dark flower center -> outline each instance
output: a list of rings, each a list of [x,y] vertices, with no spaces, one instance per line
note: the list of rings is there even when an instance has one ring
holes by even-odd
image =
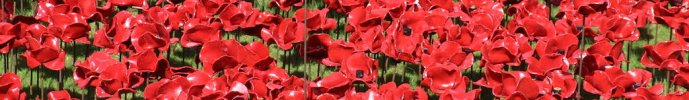
[[[403,30],[404,35],[409,36],[410,36],[412,32],[411,28],[407,27],[404,27]]]
[[[364,76],[364,72],[361,70],[356,70],[356,77],[359,78],[363,78]]]
[[[557,87],[553,88],[554,89],[550,92],[554,95],[559,95],[560,94],[562,89],[560,87]]]

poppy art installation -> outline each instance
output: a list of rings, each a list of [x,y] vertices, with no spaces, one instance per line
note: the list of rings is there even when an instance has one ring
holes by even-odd
[[[156,100],[160,99],[183,100],[363,100],[486,100],[490,99],[523,100],[578,100],[605,99],[660,100],[689,100],[689,32],[689,0],[0,0],[0,100],[94,100],[98,99],[119,100]]]

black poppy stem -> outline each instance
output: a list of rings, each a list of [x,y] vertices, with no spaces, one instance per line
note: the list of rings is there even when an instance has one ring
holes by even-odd
[[[580,57],[577,65],[578,70],[578,74],[582,79],[579,79],[579,81],[582,81],[577,83],[581,83],[576,85],[578,85],[577,93],[576,93],[578,97],[581,97],[581,90],[583,89],[583,85],[581,85],[582,82],[583,84],[582,67],[583,62],[582,62],[584,58],[583,54],[580,54]],[[581,48],[579,49],[584,50],[585,50],[585,42],[586,44],[585,37],[585,33],[584,31],[586,27],[586,15],[583,15],[583,22],[582,20],[583,25],[582,25],[583,27],[579,34],[581,39],[580,44],[579,44]],[[576,74],[574,75],[575,79],[576,79]]]
[[[671,94],[669,93],[672,92],[672,83],[670,81],[670,74],[673,72],[669,70],[664,70],[668,73],[665,73],[665,80],[667,83],[667,87],[666,91],[667,89],[667,94]]]
[[[627,54],[627,58],[629,59],[633,58],[631,56],[632,51],[631,47],[632,49],[634,41],[630,41],[629,43],[628,41]],[[630,65],[632,64],[632,60],[630,60],[627,62],[626,69],[627,71],[630,70]]]
[[[385,66],[383,67],[385,67],[383,71],[384,72],[383,75],[383,80],[387,82],[388,81],[389,81],[385,75],[388,73],[387,68],[389,68],[389,63],[388,65],[389,58],[387,56],[383,55],[382,54],[382,58],[386,60],[384,62]],[[393,74],[394,76],[394,73]]]
[[[304,22],[304,27],[307,28],[304,35],[303,46],[303,63],[305,66],[304,65],[303,75],[305,79],[305,81],[310,81],[308,75],[307,69],[309,69],[308,66],[306,58],[307,58],[307,48],[308,42],[307,42],[309,34],[308,29],[306,26],[307,22],[307,20],[305,19]],[[308,90],[307,86],[309,86],[309,82],[304,82],[304,86],[303,84],[304,89],[304,93],[311,93]],[[308,8],[304,8],[304,18],[305,18],[307,18],[307,17],[309,10]],[[304,95],[304,98],[307,99],[308,99],[309,96],[308,95]],[[304,0],[304,4],[308,4],[308,0]]]

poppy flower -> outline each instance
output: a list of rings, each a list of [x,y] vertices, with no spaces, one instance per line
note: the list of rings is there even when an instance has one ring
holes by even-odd
[[[10,49],[17,47],[18,47],[24,44],[25,43],[21,42],[25,32],[22,31],[27,27],[26,25],[21,23],[12,25],[13,24],[2,22],[4,23],[0,23],[0,53],[7,54],[5,53],[9,53]],[[34,28],[29,28],[32,29]]]
[[[61,91],[52,91],[48,93],[48,100],[70,100],[74,99],[73,97],[72,99],[68,91],[64,90],[59,90]]]
[[[653,10],[655,22],[659,23],[657,24],[662,24],[668,26],[672,28],[677,28],[682,19],[675,16],[679,14],[679,7],[674,7],[666,8],[669,6],[667,6],[669,2],[657,2],[653,7],[651,10]]]
[[[346,27],[351,27],[352,30],[356,31],[365,32],[370,29],[378,26],[384,23],[384,19],[388,13],[388,9],[384,8],[368,7],[358,7],[353,9],[353,10],[349,12],[347,19],[348,22]]]
[[[50,32],[55,35],[61,38],[63,41],[68,42],[75,40],[78,42],[87,44],[90,43],[87,38],[90,27],[86,22],[85,17],[81,16],[76,13],[68,13],[66,14],[56,14],[49,16],[50,20],[50,25],[47,27]]]
[[[448,66],[449,65],[437,65],[433,66],[430,66],[425,69],[423,75],[422,74],[423,79],[421,82],[422,85],[430,88],[432,92],[442,95],[449,94],[453,91],[459,93],[465,93],[466,83],[470,82],[468,78],[464,76],[462,76],[460,71],[456,69],[454,69],[452,65]],[[455,91],[455,90],[459,90],[460,91]]]
[[[269,32],[267,29],[263,34],[262,32],[262,37],[264,41],[269,41],[272,43],[276,43],[279,48],[283,50],[288,50],[292,48],[292,43],[295,43],[304,41],[304,37],[306,29],[304,25],[300,23],[292,21],[294,20],[292,19],[284,19],[278,24],[279,25],[274,27],[270,27]]]
[[[94,45],[102,48],[106,48],[110,52],[114,53],[115,52],[122,52],[127,51],[127,45],[124,43],[130,41],[131,33],[134,27],[139,23],[143,22],[143,16],[136,16],[131,13],[127,11],[122,11],[117,13],[117,14],[113,16],[111,24],[104,24],[105,26],[99,30],[96,31],[94,38]]]
[[[369,51],[373,53],[381,52],[380,51],[382,44],[382,43],[385,39],[385,37],[382,33],[382,27],[378,26],[373,28],[372,28],[367,31],[363,32],[354,32],[349,35],[349,41],[354,44],[354,46],[356,51]]]
[[[303,3],[302,0],[271,0],[271,1],[270,5],[274,7],[275,6],[276,6],[281,9],[281,10],[286,11],[290,10],[292,6],[298,7],[302,6]]]
[[[684,54],[683,49],[677,42],[669,41],[665,41],[667,42],[661,42],[653,46],[650,45],[644,46],[644,53],[641,57],[641,63],[645,66],[651,68],[657,68],[669,70],[676,69],[674,68],[668,68],[668,66],[661,66],[666,64],[663,63],[668,63],[673,60],[675,60],[681,62],[685,62],[684,58]]]
[[[327,17],[328,9],[324,9],[318,10],[319,9],[314,10],[310,10],[303,8],[299,9],[295,12],[295,15],[306,15],[304,16],[294,16],[297,22],[302,22],[306,21],[305,26],[306,24],[306,28],[310,31],[315,31],[319,30],[324,31],[332,30],[336,27],[337,23],[334,18],[329,18]]]
[[[676,35],[675,40],[679,42],[680,45],[684,48],[689,48],[689,23],[680,23],[679,27],[673,30],[675,37]]]
[[[166,29],[163,25],[159,24],[149,23],[140,23],[142,24],[137,24],[133,29],[131,35],[131,40],[132,44],[136,51],[140,52],[144,51],[148,49],[156,49],[156,48],[161,51],[166,51],[169,46],[170,40],[170,34],[168,34],[170,30]]]
[[[0,99],[16,100],[19,99],[25,99],[26,95],[25,93],[21,92],[22,86],[21,80],[19,76],[15,75],[16,74],[9,72],[11,73],[6,73],[1,76],[0,75],[0,80],[4,80],[0,82],[0,88],[2,88],[2,91],[0,91]]]
[[[546,74],[547,73],[554,70],[562,70],[568,72],[569,68],[568,69],[569,65],[564,56],[565,55],[554,54],[550,55],[544,55],[539,57],[541,58],[536,61],[531,61],[533,62],[529,64],[528,68],[528,72],[539,76],[545,76]],[[536,58],[531,58],[534,59]]]
[[[86,60],[79,62],[75,62],[76,69],[73,73],[73,78],[75,82],[80,88],[84,88],[87,84],[88,85],[96,86],[92,84],[98,83],[93,81],[97,80],[100,74],[101,73],[105,71],[106,67],[113,65],[119,62],[110,57],[110,55],[103,51],[99,51],[99,52],[92,53]]]
[[[216,72],[221,71],[227,68],[234,68],[242,64],[240,59],[243,56],[233,55],[235,54],[239,54],[244,53],[244,48],[241,44],[234,40],[227,40],[223,41],[213,41],[209,42],[206,44],[204,44],[200,51],[199,60],[204,64],[204,68],[205,72],[211,73],[215,73]],[[235,50],[234,52],[228,51],[230,50]]]
[[[562,34],[564,35],[560,35],[550,38],[546,38],[537,42],[535,49],[536,54],[538,54],[538,56],[546,56],[560,54],[558,55],[563,55],[565,60],[570,63],[576,63],[578,59],[574,59],[575,55],[580,53],[578,50],[578,45],[579,41],[575,35],[571,34]],[[597,41],[597,44],[601,44],[604,42],[598,43]]]
[[[240,2],[238,5],[230,4],[229,4],[225,7],[219,13],[219,17],[222,22],[224,31],[232,31],[242,26],[242,27],[249,23],[253,23],[250,21],[256,21],[254,20],[250,20],[250,17],[253,16],[258,13],[257,9],[255,9],[251,7],[251,3],[244,2]]]
[[[521,18],[533,16],[548,16],[549,14],[549,9],[545,4],[541,4],[536,0],[519,0],[519,2],[515,4],[510,5],[508,9],[506,14],[516,16],[516,18]],[[511,1],[509,0],[504,0],[507,1]],[[518,0],[513,0],[516,1]],[[543,20],[546,21],[548,20]]]
[[[639,88],[633,93],[628,93],[624,94],[626,98],[637,99],[658,99],[665,98],[665,96],[661,96],[661,94],[663,91],[663,85],[661,84],[656,84],[649,88]]]
[[[354,44],[352,44],[349,42],[345,42],[341,40],[334,40],[336,41],[332,41],[331,45],[328,48],[328,58],[324,59],[320,62],[323,62],[321,63],[327,66],[338,66],[342,65],[345,61],[349,57],[355,53],[355,49]]]
[[[155,98],[158,99],[163,99],[184,98],[189,98],[188,95],[189,93],[190,81],[188,81],[186,77],[176,77],[178,78],[168,79],[165,78],[155,82],[148,84],[144,90],[143,93],[144,98],[149,99]]]
[[[555,97],[562,98],[568,98],[573,97],[573,95],[577,89],[577,83],[575,79],[574,81],[573,74],[569,73],[563,71],[557,70],[555,71],[549,72],[545,78],[543,79],[543,83],[546,85],[541,85],[544,89],[545,90],[545,94],[548,95]]]
[[[607,18],[610,19],[606,22],[602,23],[602,24],[599,29],[601,34],[605,34],[605,38],[615,41],[634,41],[638,40],[640,33],[636,28],[636,23],[630,18],[622,15],[618,15],[616,16],[612,16],[612,18]]]
[[[315,81],[314,84],[310,84],[314,89],[316,92],[317,90],[316,94],[324,95],[325,94],[331,95],[335,98],[339,98],[344,96],[347,90],[352,89],[352,84],[353,80],[348,79],[343,72],[335,72],[321,79]]]
[[[358,81],[362,82],[373,88],[377,86],[378,85],[374,82],[377,80],[378,74],[377,75],[378,67],[378,62],[374,59],[370,58],[364,53],[358,52],[360,53],[355,53],[343,60],[342,65],[340,72],[342,72],[345,76],[351,80]]]
[[[485,72],[486,72],[486,77],[481,79],[474,83],[480,86],[491,88],[493,91],[493,95],[503,98],[508,98],[521,97],[530,99],[534,99],[538,98],[541,93],[544,93],[544,90],[540,89],[544,86],[537,85],[542,81],[533,80],[528,73],[522,71],[518,71],[506,72],[499,69],[494,69],[490,67],[485,67],[488,68]]]
[[[103,98],[106,97],[119,97],[119,94],[124,93],[132,93],[137,92],[133,89],[143,84],[144,80],[140,73],[139,73],[134,69],[128,69],[126,63],[116,63],[106,67],[103,72],[101,72],[96,82],[96,93],[95,91],[96,96]]]
[[[482,48],[483,57],[480,65],[492,66],[496,65],[500,65],[519,66],[521,63],[520,57],[521,59],[523,56],[527,57],[530,56],[528,52],[532,52],[533,50],[527,42],[526,37],[520,36],[498,36],[493,38],[495,39],[490,41]]]
[[[474,57],[472,52],[467,52],[459,46],[458,47],[459,44],[453,41],[446,41],[448,42],[444,42],[439,46],[427,50],[428,54],[426,54],[422,55],[421,59],[421,63],[424,67],[428,67],[433,66],[437,64],[441,65],[448,64],[452,64],[452,66],[457,66],[457,68],[452,68],[457,70],[462,71],[472,66],[473,61]]]
[[[110,0],[112,1],[108,1],[108,3],[113,4],[115,6],[131,6],[137,8],[146,9],[148,8],[148,4],[145,1],[141,0]]]
[[[29,46],[26,52],[20,56],[27,62],[27,66],[32,69],[37,67],[40,65],[42,65],[47,68],[51,70],[60,70],[64,68],[65,56],[66,55],[65,51],[60,48],[60,40],[56,37],[49,36],[45,36],[38,39],[30,37],[27,38]],[[41,40],[43,41],[39,41],[39,39]]]
[[[354,9],[358,7],[361,7],[366,6],[367,3],[371,3],[364,0],[324,0],[323,3],[329,6],[326,7],[332,10],[334,10],[340,13],[344,13],[351,12],[353,8]]]
[[[584,89],[585,90],[591,93],[598,94],[605,98],[618,97],[622,97],[624,93],[634,92],[640,87],[644,87],[650,82],[651,78],[651,73],[645,70],[639,69],[634,69],[627,72],[622,72],[621,68],[613,67],[612,68],[608,68],[604,71],[598,70],[594,72],[592,76],[585,76]]]
[[[411,85],[405,83],[398,86],[393,82],[389,82],[380,86],[377,92],[382,96],[379,97],[387,99],[401,99],[410,98],[420,100],[427,100],[428,98],[427,94],[422,88],[418,87],[414,89],[411,88]]]
[[[422,33],[423,28],[420,28],[424,25],[417,25],[416,28],[412,28],[412,26],[408,26],[403,23],[399,21],[394,21],[393,24],[386,29],[386,35],[385,39],[382,44],[381,49],[384,54],[389,57],[394,58],[398,60],[409,62],[414,64],[418,63],[418,58],[414,54],[421,43],[423,38]],[[410,21],[418,22],[422,17],[409,15],[410,17],[415,19],[407,19]]]
[[[675,62],[673,63],[675,67],[674,72],[676,72],[676,73],[672,78],[672,80],[673,84],[685,87],[689,86],[689,69],[689,65],[680,63],[679,62]]]
[[[142,72],[153,72],[158,71],[158,68],[161,67],[168,67],[167,61],[163,61],[163,58],[157,56],[155,52],[154,51],[149,49],[150,50],[143,51],[136,53],[130,53],[134,55],[132,55],[128,58],[127,62],[129,63],[130,68],[136,68],[137,71]]]
[[[554,25],[551,21],[547,20],[548,18],[544,16],[536,15],[530,15],[522,18],[516,19],[509,23],[506,27],[515,33],[521,33],[526,35],[530,40],[547,38],[551,38],[557,35],[556,30]],[[529,0],[532,1],[534,0]]]
[[[183,46],[188,48],[198,46],[211,41],[220,40],[220,33],[219,28],[218,30],[220,24],[218,23],[214,23],[210,25],[198,24],[199,25],[194,25],[188,29],[185,29],[181,39],[180,42]]]
[[[317,34],[312,34],[306,42],[308,43],[306,50],[303,50],[303,45],[299,45],[300,49],[299,51],[300,55],[304,55],[304,52],[306,52],[306,58],[310,60],[313,60],[321,62],[323,59],[327,58],[328,49],[332,44],[332,42],[329,35],[327,34],[319,33]]]

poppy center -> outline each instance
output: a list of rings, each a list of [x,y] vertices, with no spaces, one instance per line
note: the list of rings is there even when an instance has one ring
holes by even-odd
[[[356,70],[356,77],[359,78],[363,78],[364,76],[364,72],[361,70]]]
[[[462,48],[462,49],[463,52],[470,53],[474,51],[468,48]]]
[[[551,91],[553,95],[559,95],[560,94],[562,89],[559,87],[555,87],[555,89],[554,87],[552,91]]]
[[[635,83],[637,84],[632,85],[633,90],[634,89],[638,89],[637,88],[641,87],[641,84]]]
[[[412,32],[411,28],[407,27],[404,27],[403,30],[404,35],[409,36],[410,36]]]
[[[561,54],[565,54],[565,51],[563,50],[558,50],[560,49],[556,50],[556,53]]]

